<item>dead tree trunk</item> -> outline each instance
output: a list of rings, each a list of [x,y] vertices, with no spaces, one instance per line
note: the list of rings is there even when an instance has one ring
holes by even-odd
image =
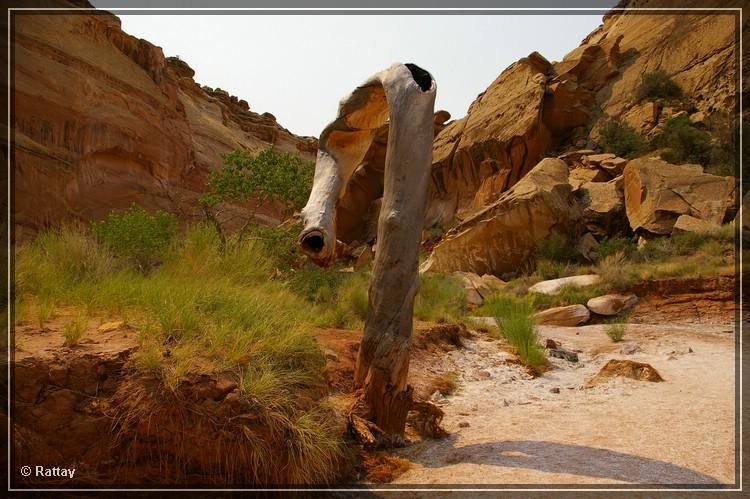
[[[418,288],[418,257],[420,237],[423,225],[431,163],[433,132],[433,115],[436,86],[429,73],[414,65],[397,64],[371,77],[341,102],[337,118],[321,133],[314,183],[310,198],[303,212],[305,227],[300,237],[301,250],[320,264],[329,265],[335,257],[335,207],[344,187],[372,143],[374,132],[388,120],[389,131],[384,173],[384,192],[378,224],[377,249],[369,289],[369,302],[363,338],[355,372],[355,384],[363,389],[371,420],[382,430],[386,438],[403,436],[406,418],[412,399],[412,389],[407,384],[412,327],[414,298]]]

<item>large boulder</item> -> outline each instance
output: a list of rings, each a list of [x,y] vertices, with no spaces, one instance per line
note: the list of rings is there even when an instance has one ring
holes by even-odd
[[[423,265],[422,270],[443,272],[460,271],[497,275],[516,271],[519,265],[530,257],[535,247],[536,242],[547,237],[553,227],[564,227],[578,218],[578,211],[573,199],[568,181],[568,167],[562,160],[555,158],[545,158],[519,182],[496,201],[452,229],[444,237],[434,248],[429,258]]]
[[[566,287],[583,287],[597,284],[601,281],[601,277],[596,274],[589,274],[587,275],[580,275],[542,281],[535,284],[528,289],[528,293],[536,293],[552,295],[556,294]]]
[[[719,225],[687,215],[681,215],[675,223],[671,234],[677,234],[690,232],[691,233],[709,233],[714,232],[720,229]]]
[[[625,216],[623,186],[623,180],[621,176],[607,182],[591,182],[584,184],[577,190],[576,194],[581,204],[582,210],[581,222],[585,225],[588,230],[597,235],[606,235],[621,232],[627,225]]]
[[[575,191],[585,184],[592,182],[604,182],[609,180],[610,176],[603,170],[598,168],[578,167],[570,171],[569,178],[569,182],[573,190]]]
[[[588,301],[586,305],[590,311],[600,315],[610,316],[614,316],[631,307],[638,302],[637,296],[633,294],[624,295],[620,294],[610,294],[593,298]]]
[[[506,283],[500,279],[494,276],[486,274],[481,277],[473,272],[456,272],[455,275],[461,279],[465,290],[467,302],[471,305],[482,305],[485,299],[501,290]]]
[[[545,325],[572,326],[578,326],[587,322],[590,317],[590,312],[586,306],[579,304],[551,308],[534,314],[533,318],[538,324]]]
[[[446,126],[436,138],[433,150],[433,173],[426,225],[448,222],[457,212],[465,213],[476,209],[514,184],[534,166],[550,143],[549,133],[540,123],[548,73],[551,69],[550,63],[539,54],[535,52],[508,67],[470,106],[466,117]]]
[[[734,191],[734,177],[722,177],[704,173],[700,165],[674,165],[656,158],[639,158],[628,163],[624,170],[624,193],[626,212],[632,230],[643,230],[656,234],[670,234],[680,215],[688,215],[717,225],[722,223],[727,209],[727,201]]]

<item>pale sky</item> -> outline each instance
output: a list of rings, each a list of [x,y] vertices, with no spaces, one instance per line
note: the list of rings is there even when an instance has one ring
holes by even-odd
[[[316,136],[335,116],[339,100],[369,76],[395,62],[414,63],[429,71],[438,83],[436,110],[445,109],[456,119],[464,116],[470,103],[509,65],[536,50],[550,61],[560,60],[601,23],[601,15],[433,15],[304,15],[128,15],[117,11],[126,32],[163,48],[165,56],[178,56],[195,70],[195,80],[200,84],[221,88],[247,101],[254,112],[271,112],[280,124],[295,134]]]

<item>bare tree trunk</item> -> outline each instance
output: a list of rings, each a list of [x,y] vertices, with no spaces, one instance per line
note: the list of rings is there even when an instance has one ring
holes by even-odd
[[[303,213],[305,224],[300,240],[301,250],[315,261],[328,265],[335,257],[335,206],[344,186],[372,143],[374,132],[388,118],[390,123],[384,175],[384,193],[378,225],[378,244],[369,289],[369,306],[355,373],[355,385],[362,387],[369,412],[368,417],[382,430],[386,439],[402,438],[406,419],[412,400],[412,389],[407,385],[413,314],[413,301],[418,288],[418,252],[425,211],[433,141],[433,116],[436,85],[429,73],[413,65],[397,64],[372,77],[341,102],[337,118],[321,134],[313,191]]]

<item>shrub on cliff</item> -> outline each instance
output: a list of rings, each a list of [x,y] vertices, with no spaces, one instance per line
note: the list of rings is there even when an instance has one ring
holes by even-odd
[[[661,100],[669,102],[681,99],[683,95],[682,89],[664,70],[658,69],[657,70],[643,74],[640,82],[635,91],[635,96],[637,103],[647,99],[652,101]]]
[[[631,158],[638,156],[646,152],[648,148],[646,141],[631,127],[614,119],[610,119],[604,123],[601,132],[601,144],[605,152],[610,152],[615,154],[620,157]]]
[[[671,163],[678,164],[690,163],[703,165],[707,165],[711,162],[713,149],[711,141],[711,135],[707,132],[699,129],[693,125],[688,117],[682,116],[669,119],[661,126],[661,132],[653,138],[652,143],[653,148],[666,148],[660,155],[663,159]]]

